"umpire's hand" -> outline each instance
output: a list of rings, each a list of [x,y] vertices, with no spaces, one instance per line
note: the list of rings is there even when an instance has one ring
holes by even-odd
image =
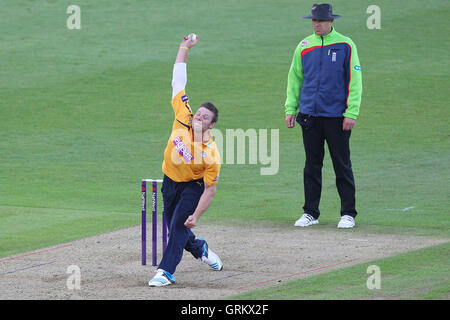
[[[296,116],[294,115],[286,115],[286,124],[287,128],[293,128],[295,125],[295,120]]]
[[[355,124],[355,120],[351,118],[344,117],[343,122],[343,129],[344,131],[348,131],[352,130]]]

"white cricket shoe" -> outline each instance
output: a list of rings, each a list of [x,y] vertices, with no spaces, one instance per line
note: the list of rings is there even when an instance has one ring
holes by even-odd
[[[352,217],[348,215],[343,215],[345,216],[342,216],[338,224],[337,228],[353,228],[355,225],[355,219]]]
[[[166,286],[176,282],[176,280],[174,276],[168,272],[162,269],[157,269],[156,274],[149,282],[149,286],[154,287]]]
[[[317,224],[319,223],[318,219],[316,219],[309,214],[305,213],[295,222],[294,226],[306,227],[312,225]]]
[[[203,251],[202,255],[200,259],[207,264],[214,270],[217,271],[221,271],[223,268],[223,264],[219,256],[212,251],[212,250],[208,248],[208,247],[206,240],[203,246]],[[200,238],[199,238],[199,240],[205,240]]]

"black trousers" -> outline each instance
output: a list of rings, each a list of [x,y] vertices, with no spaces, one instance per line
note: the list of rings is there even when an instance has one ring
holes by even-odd
[[[342,130],[343,118],[333,118],[317,117],[312,119],[312,124],[308,127],[302,126],[302,131],[304,147],[306,156],[304,171],[304,191],[305,201],[303,210],[317,219],[320,214],[319,205],[321,196],[322,182],[322,171],[324,155],[324,143],[326,140],[332,161],[336,178],[336,185],[341,201],[341,215],[349,215],[354,217],[358,214],[355,208],[355,185],[350,156],[349,142],[351,131]]]

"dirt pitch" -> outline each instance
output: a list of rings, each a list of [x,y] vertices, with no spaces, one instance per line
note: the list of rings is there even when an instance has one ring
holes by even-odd
[[[177,284],[162,288],[149,288],[147,282],[154,274],[155,267],[141,265],[140,226],[129,228],[0,259],[0,299],[40,299],[87,299],[156,300],[163,299],[174,300],[219,299],[247,291],[332,270],[445,242],[449,240],[424,237],[359,233],[357,228],[350,230],[338,230],[333,226],[314,226],[306,228],[252,225],[228,226],[200,225],[194,229],[196,235],[207,240],[211,249],[220,255],[224,263],[224,270],[218,273],[194,258],[186,251],[176,272]],[[67,282],[71,274],[67,273],[68,267],[74,265],[79,266],[81,273],[81,289],[68,289]],[[149,245],[147,261],[151,265],[151,254]],[[159,239],[159,251],[161,251],[161,239]]]

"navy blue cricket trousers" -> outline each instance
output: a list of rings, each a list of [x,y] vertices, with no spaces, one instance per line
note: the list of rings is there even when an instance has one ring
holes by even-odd
[[[190,228],[185,227],[184,224],[187,218],[194,213],[200,198],[204,190],[204,184],[203,179],[195,180],[188,182],[175,182],[165,175],[164,176],[163,182],[161,190],[163,198],[164,210],[169,231],[168,244],[158,268],[162,269],[172,274],[175,272],[177,266],[181,261],[184,249],[188,251],[196,258],[200,258],[202,255],[203,245],[206,241],[197,239]]]

